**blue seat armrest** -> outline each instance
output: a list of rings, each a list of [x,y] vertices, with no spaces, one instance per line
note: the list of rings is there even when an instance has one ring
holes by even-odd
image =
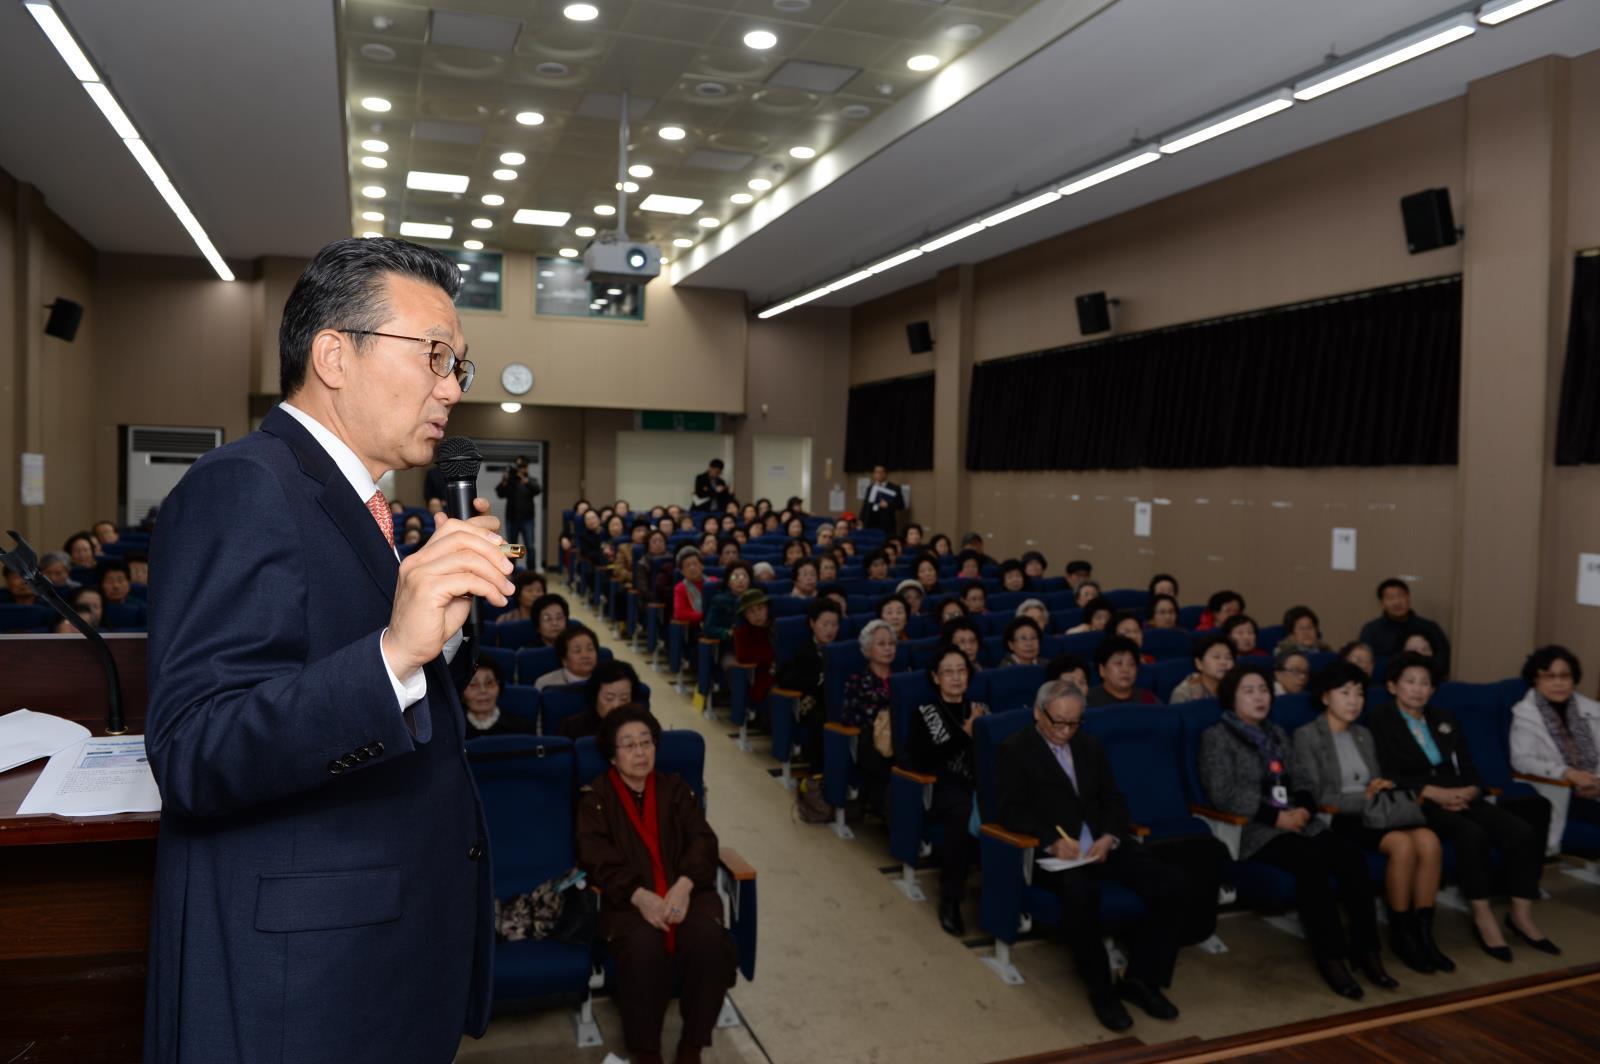
[[[898,861],[914,866],[919,858],[926,814],[931,802],[935,777],[897,766],[892,770],[890,784],[890,831],[891,853]]]
[[[728,680],[730,700],[730,722],[736,725],[744,723],[750,710],[749,701],[749,691],[754,678],[755,665],[736,661],[728,673]]]
[[[789,762],[792,755],[796,722],[796,704],[801,696],[800,692],[775,686],[769,691],[768,699],[773,757],[781,763]]]
[[[825,799],[836,808],[844,805],[848,798],[848,789],[854,776],[854,745],[860,741],[861,729],[831,721],[824,725],[824,772],[823,791]]]
[[[1028,870],[1039,841],[1033,837],[1010,832],[995,824],[985,824],[981,827],[979,843],[982,878],[980,909],[980,927],[999,941],[1013,944],[1018,936],[1022,915],[1023,895],[1028,879]]]
[[[723,893],[729,929],[738,950],[739,969],[748,981],[754,979],[757,939],[757,871],[731,847],[722,846],[719,853],[718,892]]]

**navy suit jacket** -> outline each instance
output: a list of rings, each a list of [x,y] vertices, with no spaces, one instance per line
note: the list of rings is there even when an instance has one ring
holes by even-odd
[[[151,935],[145,1059],[152,1062],[451,1061],[463,1033],[481,1034],[487,1023],[493,946],[490,872],[482,811],[465,756],[458,683],[473,654],[464,644],[453,669],[441,656],[426,667],[427,695],[402,715],[380,655],[379,638],[390,617],[399,564],[367,509],[329,455],[291,415],[274,408],[257,432],[201,457],[165,501],[152,545],[147,748],[163,800]]]

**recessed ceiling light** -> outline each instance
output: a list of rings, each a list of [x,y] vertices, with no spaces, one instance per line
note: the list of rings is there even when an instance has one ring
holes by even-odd
[[[387,152],[389,146],[386,142],[376,139],[366,139],[361,142],[362,149],[369,152],[378,153],[382,153]]]
[[[733,194],[730,198],[731,202],[736,204],[743,205],[753,202],[754,197],[748,193],[741,192]]]
[[[608,288],[606,293],[610,296],[617,296],[623,294],[623,290],[619,288]]]
[[[520,412],[522,403],[509,401],[500,403],[500,408],[504,413],[513,414]]]
[[[852,103],[841,108],[840,112],[841,116],[850,119],[863,119],[868,117],[872,114],[870,106],[862,104]]]
[[[415,190],[455,193],[465,192],[469,183],[469,176],[463,175],[418,171],[410,171],[407,175],[406,186]]]
[[[574,234],[582,238],[587,238],[592,237],[597,233],[594,227],[585,225],[575,228]]]
[[[694,246],[695,241],[690,238],[681,237],[673,239],[673,246],[681,248],[690,248]]]
[[[378,238],[382,236],[382,232],[372,231],[369,230],[362,233],[362,237],[367,239]]]
[[[366,59],[377,62],[390,62],[396,58],[397,52],[393,47],[379,42],[369,42],[361,46],[360,53]]]
[[[608,217],[616,214],[616,208],[608,204],[598,204],[593,207],[593,212],[598,215]]]
[[[644,198],[638,206],[643,210],[682,215],[688,215],[698,210],[704,201],[697,198],[672,196],[655,193]]]
[[[467,239],[462,242],[463,247],[468,250],[481,250],[484,246],[482,241],[475,239]],[[484,275],[486,280],[488,275]]]
[[[720,219],[708,216],[709,217],[703,217],[698,220],[698,224],[703,228],[709,229],[718,227],[721,223]]]
[[[636,182],[630,181],[625,182],[614,183],[614,188],[621,191],[624,191],[630,194],[638,192],[640,187]]]
[[[973,40],[981,36],[983,31],[979,25],[971,23],[960,23],[949,26],[944,30],[943,35],[946,39],[963,42]]]
[[[685,138],[686,133],[683,128],[676,126],[663,126],[658,131],[658,136],[662,139],[670,141],[678,141]]]
[[[500,154],[499,161],[507,166],[519,166],[526,162],[526,156],[519,152],[511,151]]]
[[[630,176],[640,179],[646,179],[652,177],[654,172],[652,166],[645,164],[634,164],[629,167],[628,172]]]
[[[531,126],[536,126],[544,123],[544,117],[541,112],[533,111],[524,111],[516,114],[514,119],[520,124]]]
[[[495,271],[485,271],[480,274],[480,280],[486,283],[497,283],[500,279],[500,274]]]
[[[747,47],[757,50],[768,50],[775,46],[777,42],[776,34],[766,30],[754,30],[745,34],[743,40]]]
[[[933,70],[939,66],[941,61],[937,56],[926,54],[919,54],[909,58],[906,63],[907,67],[913,71],[922,72]]]
[[[492,175],[495,179],[502,181],[513,181],[517,179],[518,175],[516,171],[509,169],[496,169]]]
[[[373,222],[380,222],[384,220],[385,216],[383,212],[379,211],[370,210],[363,212],[361,216],[364,221]]]
[[[370,199],[383,199],[386,193],[382,186],[372,185],[362,187],[361,192],[364,197]]]
[[[477,217],[472,219],[470,223],[473,228],[484,230],[491,228],[493,225],[493,220],[485,217]]]
[[[465,273],[470,272],[472,268],[471,264],[461,263],[457,263],[458,271]]]
[[[659,261],[661,265],[669,265],[673,261],[669,258],[664,256]]]
[[[772,188],[772,181],[762,178],[757,178],[748,181],[748,187],[754,191],[763,192]]]
[[[360,161],[362,165],[368,168],[379,169],[383,169],[387,167],[387,160],[381,157],[369,155],[361,157]]]
[[[570,212],[532,209],[525,208],[517,210],[512,219],[514,223],[519,224],[558,227],[564,226],[571,217]]]
[[[559,249],[558,254],[563,257],[569,258],[573,258],[577,257],[579,253],[577,249],[568,247]]]
[[[384,113],[390,111],[392,106],[389,100],[381,97],[371,96],[363,98],[360,102],[362,107],[366,110],[377,113]]]
[[[794,146],[789,149],[789,155],[793,158],[801,160],[808,160],[814,158],[816,154],[816,150],[808,146]]]
[[[564,16],[570,20],[581,22],[591,21],[597,18],[600,12],[596,5],[587,3],[573,3],[565,6],[563,10]]]
[[[453,230],[451,225],[443,224],[412,222],[401,222],[399,231],[402,236],[430,239],[447,240],[451,237]]]
[[[506,199],[501,195],[494,193],[490,193],[482,196],[480,201],[485,205],[495,207],[503,205]]]

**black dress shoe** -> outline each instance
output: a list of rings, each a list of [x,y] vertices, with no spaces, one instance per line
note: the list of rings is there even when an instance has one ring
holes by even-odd
[[[1153,1018],[1163,1020],[1175,1020],[1179,1015],[1179,1010],[1160,990],[1135,977],[1124,977],[1117,985],[1117,996],[1134,1005]]]
[[[1380,954],[1377,948],[1361,955],[1357,960],[1358,967],[1369,982],[1376,986],[1386,989],[1396,989],[1399,985],[1397,981],[1387,973],[1382,963]]]
[[[1111,1032],[1120,1033],[1127,1031],[1133,1024],[1132,1018],[1112,990],[1091,993],[1090,1000],[1091,1006],[1099,1022]]]
[[[966,928],[961,914],[959,901],[940,901],[939,906],[939,922],[942,930],[951,935],[959,937],[965,934]]]
[[[1420,935],[1420,922],[1415,912],[1396,912],[1391,910],[1389,916],[1390,942],[1392,950],[1407,968],[1420,973],[1429,974],[1437,967],[1428,953]]]
[[[1332,990],[1341,996],[1351,1000],[1361,1000],[1364,996],[1364,991],[1354,979],[1345,963],[1340,959],[1335,958],[1321,960],[1317,962],[1319,972]]]
[[[1474,924],[1472,929],[1474,938],[1482,950],[1491,957],[1502,962],[1510,963],[1513,958],[1511,949],[1504,945],[1496,947],[1488,945],[1479,928]]]
[[[1534,940],[1519,929],[1508,914],[1505,920],[1505,927],[1518,939],[1528,946],[1551,955],[1561,955],[1561,950],[1547,937]]]
[[[1418,940],[1427,959],[1434,969],[1447,973],[1454,972],[1456,968],[1455,962],[1439,949],[1433,935],[1433,920],[1435,907],[1418,907],[1415,911]]]

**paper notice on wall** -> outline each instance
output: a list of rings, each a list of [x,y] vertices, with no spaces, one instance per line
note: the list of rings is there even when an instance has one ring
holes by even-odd
[[[1134,536],[1148,538],[1151,534],[1153,506],[1149,501],[1140,501],[1135,503],[1134,510]]]
[[[1580,553],[1578,563],[1577,602],[1582,605],[1593,606],[1600,606],[1600,554],[1588,553]]]
[[[787,478],[787,469],[785,465],[779,464],[771,464],[768,473],[769,478],[775,481],[781,481]]]
[[[1357,538],[1356,529],[1334,527],[1332,531],[1332,551],[1331,568],[1336,571],[1357,571],[1356,550]]]
[[[20,457],[21,465],[20,474],[20,504],[26,506],[41,506],[45,504],[45,456],[41,453],[23,453]]]
[[[857,478],[855,496],[859,500],[864,500],[868,489],[871,484],[871,476]]]
[[[829,491],[828,509],[830,513],[842,513],[846,507],[846,497],[842,485],[835,484]]]

